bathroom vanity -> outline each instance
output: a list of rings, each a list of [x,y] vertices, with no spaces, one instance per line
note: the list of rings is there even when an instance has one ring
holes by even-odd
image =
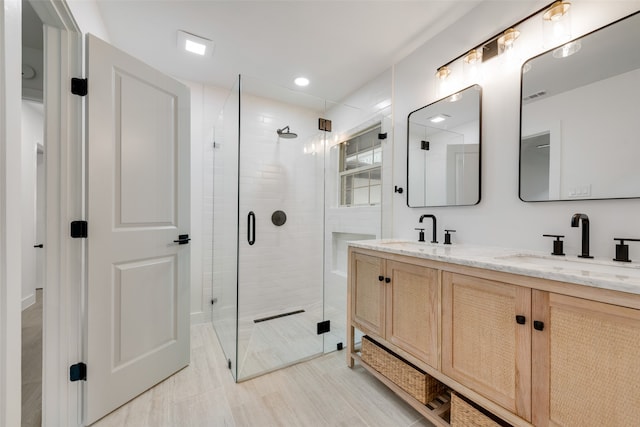
[[[355,332],[359,330],[396,355],[445,384],[448,388],[510,424],[520,426],[577,425],[637,425],[640,413],[640,266],[604,260],[583,260],[571,255],[561,257],[504,249],[462,245],[449,246],[393,240],[351,242],[349,250],[347,344],[349,367],[358,362],[436,425],[448,426],[448,396],[431,405],[424,405],[364,362],[355,346]]]

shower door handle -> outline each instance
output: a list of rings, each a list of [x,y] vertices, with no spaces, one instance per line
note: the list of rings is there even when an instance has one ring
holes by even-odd
[[[248,215],[248,223],[247,234],[247,238],[249,245],[253,245],[255,242],[255,213],[251,210]]]

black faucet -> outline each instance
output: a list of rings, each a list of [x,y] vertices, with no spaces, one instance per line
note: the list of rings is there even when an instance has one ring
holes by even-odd
[[[436,223],[436,218],[434,215],[428,214],[424,214],[426,215],[422,215],[419,219],[419,222],[422,223],[425,217],[426,218],[431,218],[433,223],[432,232],[432,239],[431,243],[438,243],[436,239],[437,239]]]
[[[582,253],[577,257],[586,258],[592,258],[594,257],[589,255],[589,219],[587,215],[581,213],[577,213],[572,216],[571,221],[571,227],[578,227],[582,221]]]

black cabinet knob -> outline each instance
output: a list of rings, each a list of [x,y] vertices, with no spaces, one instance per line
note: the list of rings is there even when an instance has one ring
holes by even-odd
[[[534,329],[538,330],[539,331],[543,331],[544,329],[544,322],[540,321],[534,321],[533,323]]]
[[[390,283],[391,281],[392,280],[388,277],[386,278],[385,279],[385,283]]]
[[[522,315],[516,315],[516,322],[521,325],[524,325],[526,322],[526,317]]]
[[[384,280],[384,276],[380,275],[379,277],[378,275],[378,280],[382,282]]]

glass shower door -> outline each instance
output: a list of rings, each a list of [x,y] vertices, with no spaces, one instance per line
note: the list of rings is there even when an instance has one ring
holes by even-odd
[[[240,127],[238,266],[238,380],[250,378],[320,354],[323,350],[323,337],[317,333],[318,323],[323,320],[323,287],[324,165],[324,132],[318,130],[318,119],[325,109],[324,100],[242,76]]]

